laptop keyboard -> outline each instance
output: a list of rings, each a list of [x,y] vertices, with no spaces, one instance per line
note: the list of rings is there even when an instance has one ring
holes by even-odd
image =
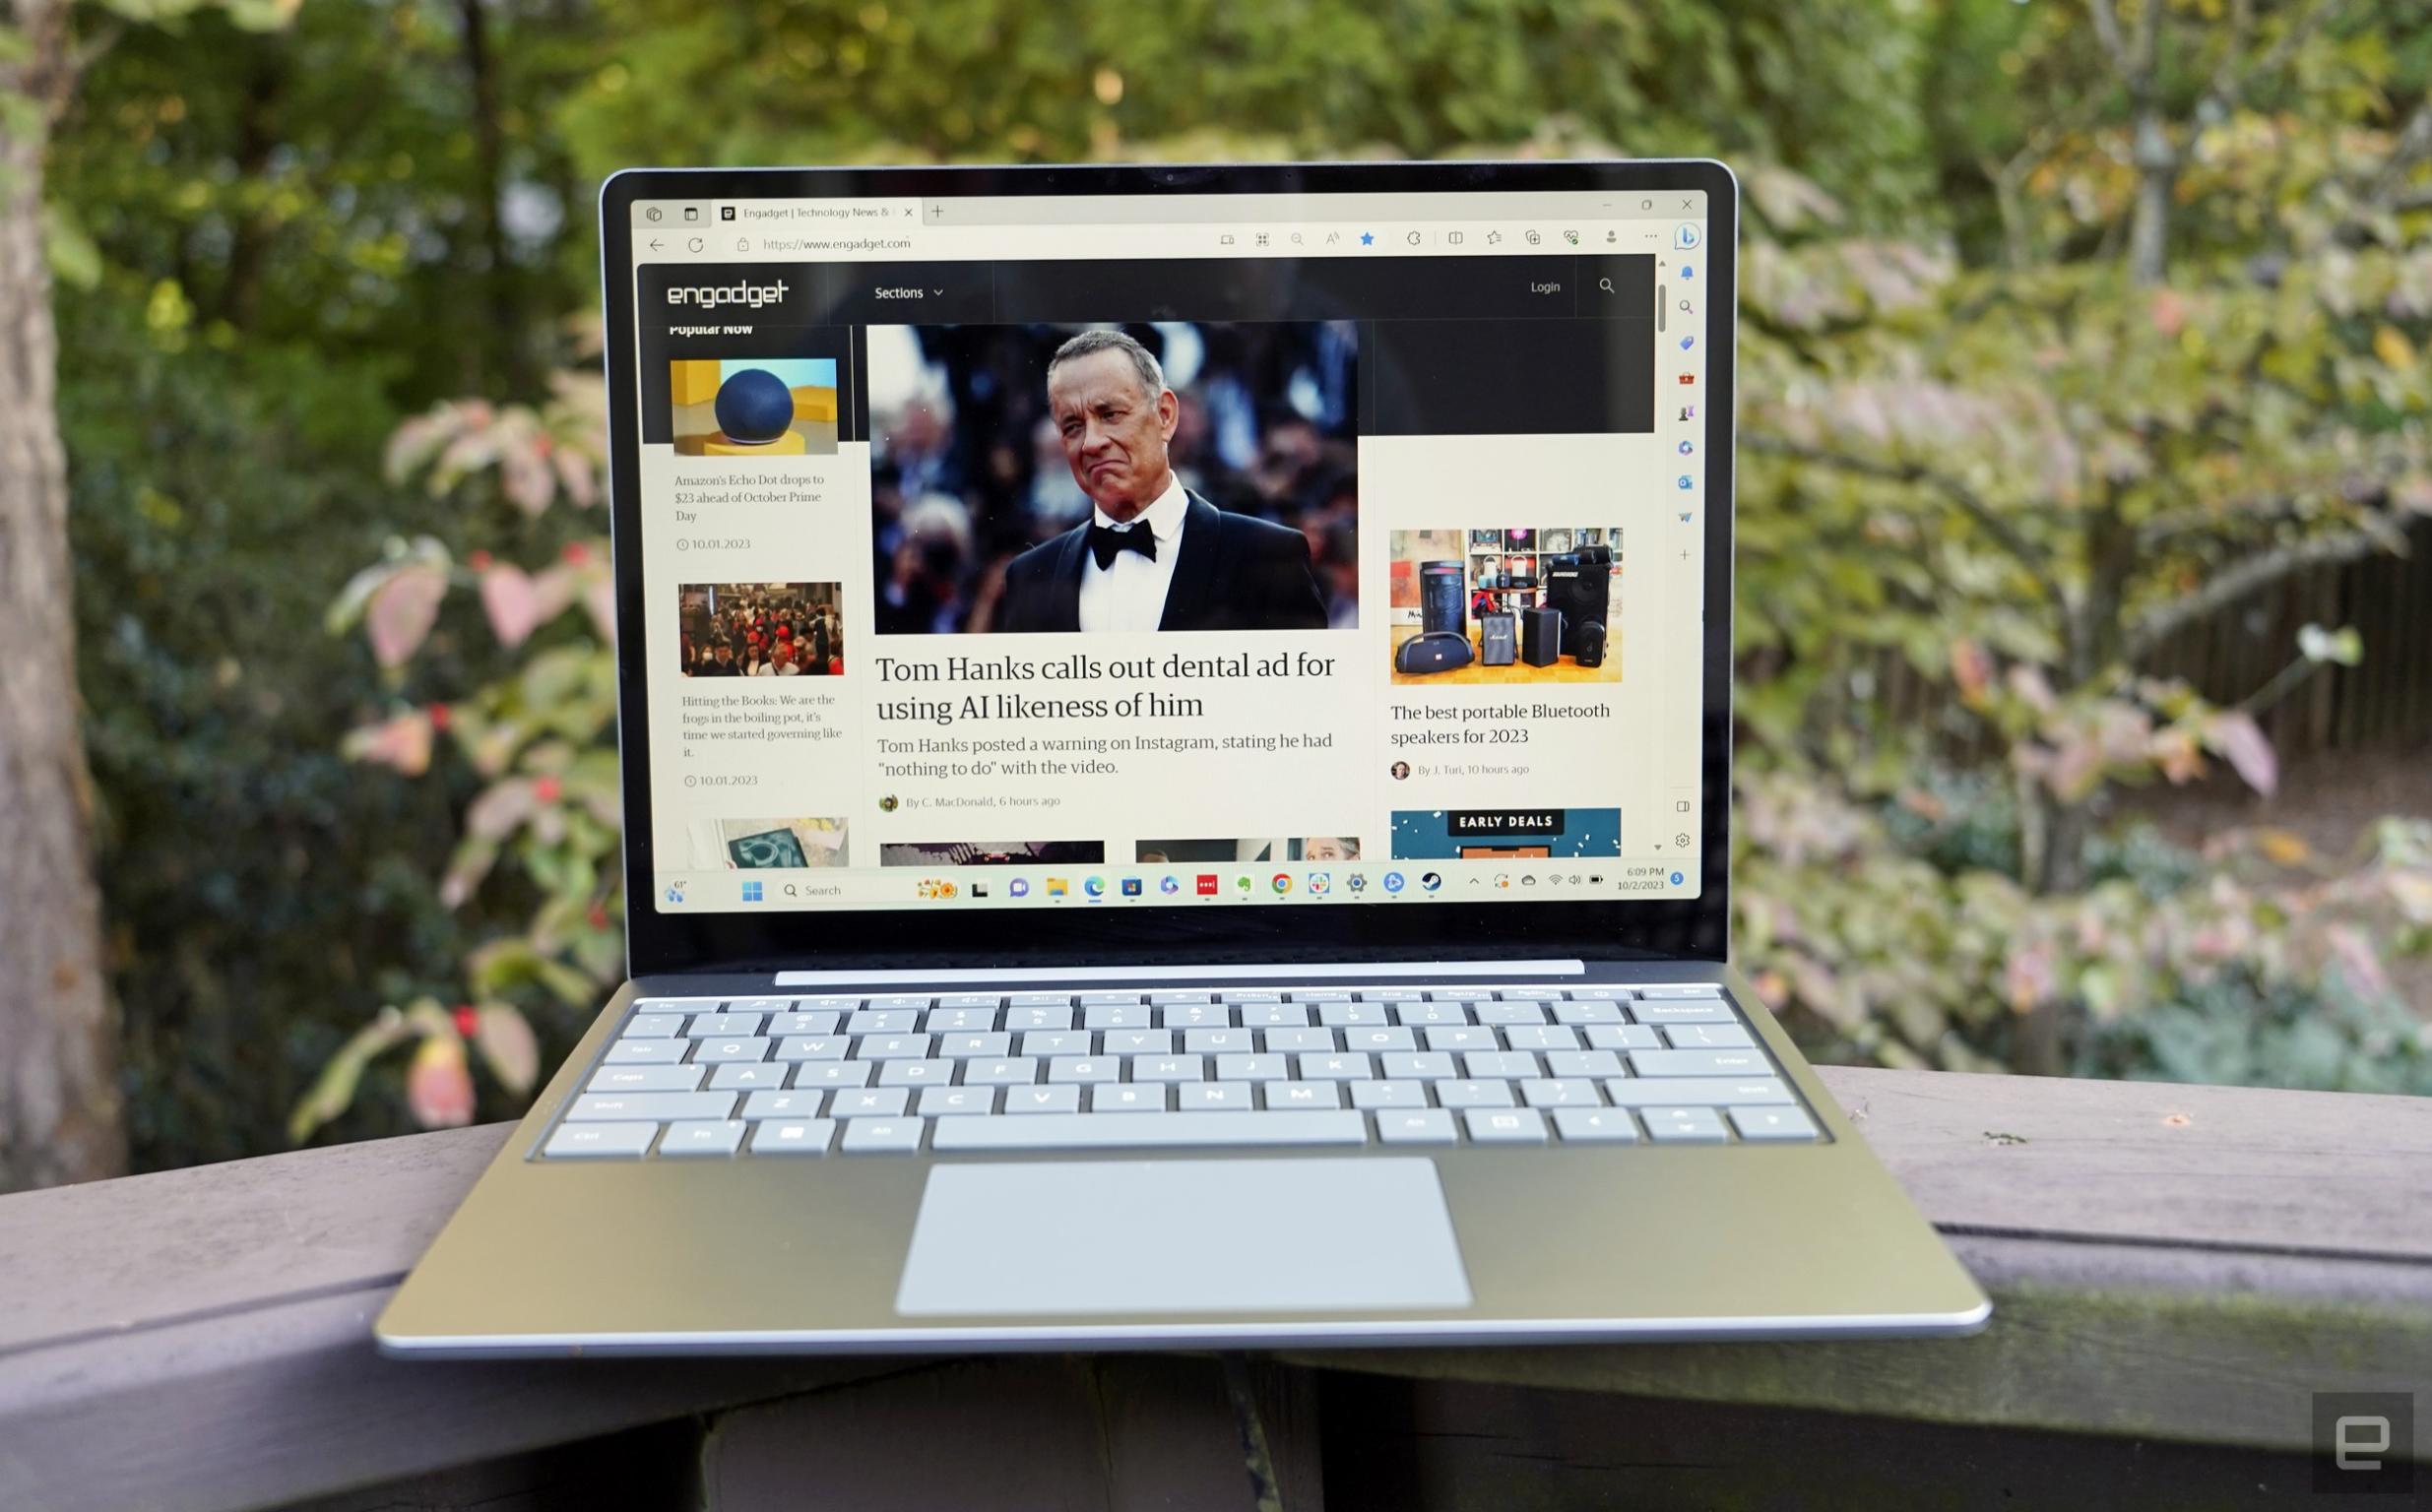
[[[1280,1147],[1818,1143],[1819,1129],[1727,996],[1711,985],[1636,987],[1387,988],[638,999],[539,1152],[543,1159],[654,1159]]]

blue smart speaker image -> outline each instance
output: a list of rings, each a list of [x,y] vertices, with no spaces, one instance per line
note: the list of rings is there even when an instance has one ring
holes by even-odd
[[[745,368],[727,378],[718,390],[714,404],[715,416],[724,435],[731,441],[763,445],[784,436],[794,421],[795,398],[785,382],[775,374],[760,368]]]

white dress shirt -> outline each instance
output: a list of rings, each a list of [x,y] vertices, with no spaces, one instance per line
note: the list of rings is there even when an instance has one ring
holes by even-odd
[[[1086,545],[1078,600],[1078,620],[1081,631],[1156,631],[1160,626],[1187,513],[1189,496],[1178,476],[1160,498],[1126,526],[1120,526],[1100,509],[1093,508],[1094,523],[1102,528],[1149,530],[1156,539],[1156,558],[1153,562],[1132,551],[1119,552],[1109,566],[1102,568]]]

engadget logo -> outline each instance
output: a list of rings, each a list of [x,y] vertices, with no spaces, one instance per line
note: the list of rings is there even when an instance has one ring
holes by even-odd
[[[710,310],[721,306],[741,305],[756,309],[783,301],[788,285],[782,280],[770,285],[755,285],[741,283],[726,287],[698,287],[671,286],[667,292],[670,305],[691,305]]]

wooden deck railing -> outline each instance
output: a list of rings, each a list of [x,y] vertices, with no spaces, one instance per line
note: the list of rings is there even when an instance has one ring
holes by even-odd
[[[2049,1463],[2056,1501],[2100,1506],[2133,1477],[2175,1465],[2157,1507],[2305,1475],[2314,1392],[2409,1390],[2432,1412],[2432,1100],[1827,1069],[1824,1079],[1997,1301],[1986,1333],[1954,1342],[1282,1353],[1230,1367],[1196,1356],[959,1360],[393,1362],[373,1353],[370,1320],[506,1134],[501,1124],[0,1198],[0,1509],[230,1508],[256,1506],[661,1505],[827,1507],[1253,1506],[1240,1444],[1254,1423],[1288,1506],[1623,1506],[1631,1489],[1661,1499],[1768,1499],[1768,1484],[1866,1494],[1864,1477],[1897,1473],[1908,1488]],[[2098,1480],[2106,1496],[2068,1490],[2068,1476]]]

